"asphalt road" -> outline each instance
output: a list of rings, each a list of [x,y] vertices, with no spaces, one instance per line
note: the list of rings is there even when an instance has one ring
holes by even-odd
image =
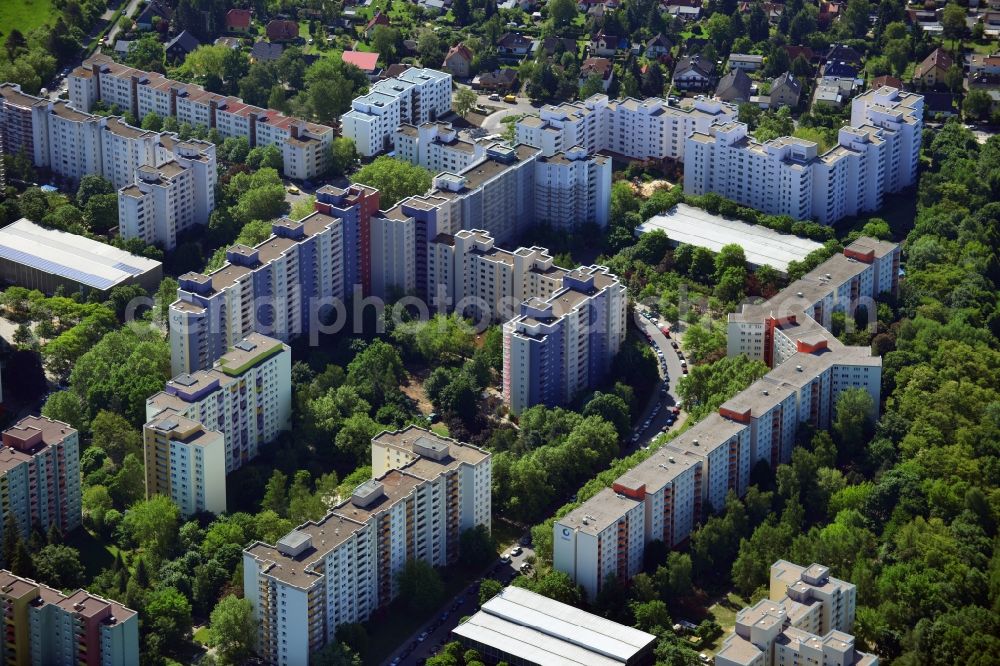
[[[478,582],[474,582],[453,599],[449,599],[447,604],[438,609],[412,636],[383,662],[384,666],[415,666],[425,659],[439,652],[442,646],[449,641],[451,630],[457,626],[462,618],[474,614],[478,609]],[[494,578],[507,585],[519,574],[519,567],[535,552],[529,547],[521,547],[521,553],[511,558],[510,562],[497,561],[489,566],[483,573],[483,578]]]
[[[644,316],[647,311],[637,306],[634,313],[634,320],[639,329],[647,334],[651,339],[651,345],[654,351],[660,350],[663,354],[662,359],[657,355],[660,377],[669,376],[669,384],[666,396],[662,396],[658,390],[653,394],[634,431],[633,439],[628,446],[629,451],[645,446],[665,429],[679,428],[687,418],[686,412],[682,411],[677,415],[675,424],[668,426],[667,422],[670,409],[678,404],[677,391],[679,379],[684,375],[678,350],[673,349],[671,342],[680,342],[676,333],[672,333],[671,339],[667,339],[659,328],[661,324],[652,322]]]
[[[502,101],[490,100],[488,94],[478,96],[477,102],[479,106],[499,109],[485,118],[481,126],[488,133],[500,133],[505,127],[501,122],[503,118],[513,115],[533,114],[538,112],[538,107],[532,105],[526,97],[518,95],[516,102],[512,104]]]

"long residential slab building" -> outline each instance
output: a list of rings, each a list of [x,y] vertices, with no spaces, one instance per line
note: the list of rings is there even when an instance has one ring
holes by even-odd
[[[255,458],[263,446],[291,427],[291,352],[287,344],[252,332],[215,361],[211,369],[181,374],[168,381],[164,390],[146,401],[146,423],[143,429],[147,496],[162,494],[170,496],[186,516],[203,510],[222,514],[226,509],[226,476]]]
[[[611,100],[604,94],[596,94],[583,101],[543,106],[538,116],[527,116],[516,123],[517,142],[539,147],[546,158],[578,146],[588,154],[608,152],[631,160],[685,160],[684,140],[693,132],[706,132],[714,123],[735,121],[739,112],[735,105],[704,97],[675,102],[653,97],[642,100],[631,98]]]
[[[215,144],[195,139],[181,140],[176,134],[145,130],[128,125],[122,118],[92,115],[62,101],[54,102],[22,93],[17,85],[0,83],[0,122],[4,129],[4,153],[28,155],[36,167],[50,169],[55,176],[75,186],[88,174],[98,174],[110,180],[118,190],[120,236],[127,239],[136,238],[169,250],[175,247],[178,235],[198,225],[205,225],[215,205],[217,172]]]
[[[733,201],[770,214],[787,215],[800,220],[813,219],[828,226],[843,218],[877,210],[883,205],[885,195],[899,191],[916,183],[923,124],[923,96],[886,87],[861,94],[852,101],[851,125],[839,129],[837,145],[821,154],[815,142],[794,137],[781,137],[761,143],[751,137],[746,124],[734,121],[718,123],[690,135],[685,145],[684,194],[698,195],[713,192]]]
[[[258,653],[266,663],[284,666],[307,666],[311,654],[333,639],[338,625],[363,621],[399,594],[397,575],[409,559],[418,559],[438,567],[454,563],[458,557],[461,533],[476,526],[491,527],[491,457],[488,452],[411,425],[403,430],[384,432],[372,439],[372,479],[358,487],[349,498],[333,508],[323,519],[302,524],[273,545],[257,542],[244,550],[244,596],[252,603],[259,630]]]
[[[175,117],[179,122],[218,130],[223,137],[244,137],[251,147],[275,145],[282,151],[284,175],[294,179],[307,179],[319,176],[326,170],[328,162],[327,152],[335,134],[332,127],[289,117],[278,111],[246,104],[241,99],[209,92],[199,85],[175,81],[155,72],[147,72],[117,63],[107,56],[99,54],[87,59],[68,75],[69,98],[73,108],[88,113],[98,101],[130,111],[139,119],[152,112],[161,117]]]
[[[139,618],[136,612],[115,601],[105,599],[81,589],[68,594],[30,579],[14,575],[9,570],[0,570],[0,605],[4,618],[4,640],[0,645],[0,663],[18,666],[61,664],[85,664],[89,666],[128,666],[140,663],[139,642]]]
[[[855,617],[857,591],[855,585],[830,576],[829,568],[815,563],[807,567],[780,560],[771,566],[769,596],[737,613],[734,632],[727,637],[715,658],[717,666],[781,666],[787,664],[825,664],[829,666],[877,666],[879,661],[877,656],[857,650],[851,632]]]
[[[727,335],[729,355],[744,354],[764,361],[772,370],[709,415],[614,481],[612,485],[554,523],[553,567],[568,574],[594,599],[609,574],[626,581],[641,569],[643,549],[651,541],[660,540],[671,548],[686,541],[694,527],[711,513],[721,509],[730,490],[742,496],[750,485],[750,472],[759,461],[773,468],[790,460],[799,424],[829,428],[839,394],[848,389],[865,389],[871,396],[877,412],[880,401],[881,360],[867,347],[847,347],[828,331],[833,312],[853,314],[860,305],[874,313],[876,296],[897,292],[900,248],[895,244],[862,237],[763,304],[745,306],[741,311],[730,315]]]

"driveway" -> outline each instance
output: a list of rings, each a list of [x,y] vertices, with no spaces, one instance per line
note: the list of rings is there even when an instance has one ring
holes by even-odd
[[[687,413],[683,410],[677,415],[675,423],[669,426],[667,422],[670,409],[678,404],[677,389],[679,380],[683,375],[682,359],[677,350],[672,347],[673,342],[680,344],[677,333],[672,332],[669,340],[660,329],[661,323],[653,322],[645,316],[648,311],[637,306],[634,311],[634,320],[639,330],[645,333],[650,340],[650,345],[654,352],[661,351],[663,357],[657,356],[659,374],[661,378],[669,376],[666,395],[661,395],[660,390],[654,391],[633,432],[633,437],[627,445],[625,453],[629,453],[640,447],[647,447],[650,441],[663,432],[678,428],[686,421]]]
[[[383,662],[383,666],[414,666],[440,651],[441,647],[450,640],[450,634],[462,618],[474,614],[479,608],[478,600],[479,582],[474,582],[431,615],[431,619],[414,632],[404,643]],[[530,546],[521,546],[522,552],[507,563],[497,561],[484,570],[483,577],[496,579],[506,585],[519,575],[519,567],[535,553]],[[419,639],[426,632],[423,641]]]
[[[526,97],[518,95],[516,102],[511,104],[503,101],[490,100],[488,94],[478,95],[477,102],[480,107],[499,109],[486,117],[480,127],[490,133],[496,133],[504,129],[501,119],[514,115],[536,114],[539,107],[532,104]]]

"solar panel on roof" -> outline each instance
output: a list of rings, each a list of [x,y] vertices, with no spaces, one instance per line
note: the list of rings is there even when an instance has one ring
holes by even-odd
[[[131,265],[119,262],[114,264],[113,264],[112,268],[128,273],[131,275],[140,275],[143,271]]]
[[[115,281],[90,274],[83,271],[59,264],[32,254],[6,246],[0,245],[0,257],[49,273],[63,277],[99,290],[105,290],[115,285]]]

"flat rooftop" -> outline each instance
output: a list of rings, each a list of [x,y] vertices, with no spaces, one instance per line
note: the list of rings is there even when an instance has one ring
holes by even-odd
[[[124,282],[161,268],[160,262],[130,254],[117,248],[81,236],[42,227],[26,219],[22,219],[0,229],[0,259],[26,266],[33,269],[65,278],[97,290],[104,291]]]
[[[652,217],[637,228],[637,234],[661,230],[674,242],[705,248],[717,253],[726,244],[738,244],[743,248],[747,261],[756,266],[767,265],[785,274],[791,261],[801,261],[810,253],[823,247],[820,243],[789,234],[783,234],[759,225],[752,225],[741,221],[728,219],[689,205],[681,203],[666,213]]]
[[[453,630],[453,636],[489,645],[506,654],[516,656],[530,663],[558,666],[614,666],[623,665],[640,653],[651,649],[656,640],[655,636],[603,618],[522,588],[510,586],[481,606],[481,610]]]
[[[586,534],[597,535],[626,515],[631,510],[640,505],[637,501],[616,493],[611,488],[605,488],[586,501],[577,508],[556,521],[559,525],[575,529]]]

